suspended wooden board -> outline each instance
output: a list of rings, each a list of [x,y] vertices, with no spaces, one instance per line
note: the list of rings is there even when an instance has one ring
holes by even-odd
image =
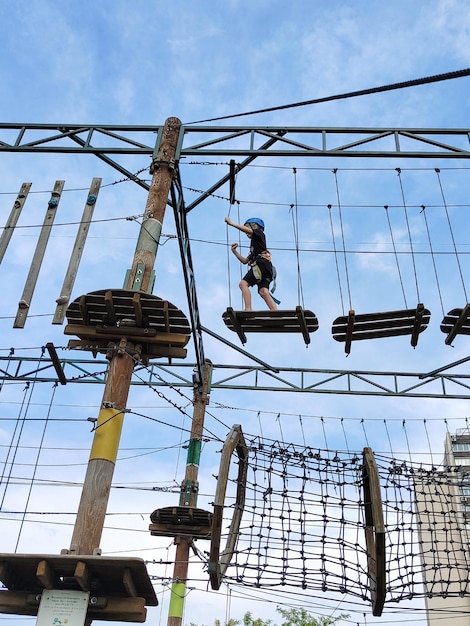
[[[303,309],[298,305],[295,310],[278,310],[272,311],[268,310],[258,311],[236,311],[229,306],[222,316],[224,322],[229,329],[237,333],[243,345],[247,342],[246,333],[301,333],[306,344],[310,344],[310,333],[315,332],[319,326],[316,315],[311,311]]]
[[[447,336],[445,340],[446,345],[451,345],[457,334],[470,335],[470,304],[468,304],[463,308],[456,308],[449,311],[442,321],[440,328],[442,332],[446,334]]]
[[[349,355],[352,341],[407,335],[411,335],[411,344],[414,348],[418,342],[419,334],[427,328],[430,318],[430,311],[422,304],[418,304],[416,309],[411,309],[363,314],[356,314],[354,310],[350,311],[348,316],[339,317],[333,322],[332,329],[333,338],[337,341],[345,343],[345,352]]]
[[[141,355],[145,359],[149,357],[168,357],[185,358],[186,354],[185,346],[189,340],[191,332],[190,324],[182,311],[169,302],[151,294],[121,289],[111,289],[92,292],[79,297],[70,304],[66,312],[68,323],[64,330],[65,334],[78,336],[80,341],[70,341],[68,347],[106,353],[110,342],[126,338],[133,343],[142,345]]]

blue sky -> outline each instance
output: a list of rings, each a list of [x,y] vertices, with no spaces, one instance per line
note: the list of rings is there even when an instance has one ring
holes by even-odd
[[[158,125],[175,115],[185,124],[455,71],[470,67],[470,13],[462,0],[429,0],[425,3],[366,1],[242,0],[161,3],[143,0],[28,1],[0,2],[1,41],[0,46],[0,122]],[[241,172],[237,179],[237,205],[230,210],[227,187],[199,205],[188,218],[202,324],[238,346],[238,338],[222,324],[221,314],[230,302],[238,309],[239,266],[226,250],[238,234],[227,229],[222,218],[230,211],[233,219],[259,215],[266,221],[268,241],[278,270],[278,295],[284,308],[296,307],[299,264],[305,305],[319,316],[320,328],[306,349],[300,336],[250,336],[245,349],[265,361],[281,367],[426,372],[468,356],[467,338],[459,336],[450,349],[439,329],[441,296],[445,311],[466,304],[458,267],[469,281],[468,161],[335,159],[264,159]],[[36,355],[47,341],[66,346],[62,328],[50,324],[91,178],[102,177],[103,182],[73,296],[104,288],[120,287],[132,260],[140,222],[146,200],[146,192],[131,182],[119,182],[123,176],[94,157],[80,155],[1,154],[0,159],[0,221],[3,226],[22,182],[32,181],[32,190],[0,269],[2,291],[1,354]],[[233,423],[241,423],[247,433],[330,449],[362,450],[365,444],[384,454],[409,457],[428,459],[430,447],[439,460],[446,431],[467,426],[467,400],[422,399],[222,390],[213,392],[206,427],[221,442]],[[48,519],[20,524],[21,514],[1,516],[3,551],[19,551],[56,553],[68,545],[91,442],[89,417],[96,415],[101,399],[101,385],[36,386],[30,399],[20,384],[2,387],[2,414],[13,421],[0,422],[0,444],[7,455],[15,423],[27,401],[28,415],[9,478],[24,479],[25,485],[3,483],[6,511],[54,511]],[[132,390],[129,405],[135,413],[126,420],[115,480],[123,488],[113,492],[102,548],[108,554],[126,553],[162,562],[152,568],[161,605],[149,618],[166,624],[168,586],[174,547],[148,536],[148,516],[154,508],[176,503],[177,493],[145,491],[150,486],[177,489],[184,472],[191,392],[165,388],[162,398],[146,387]],[[432,128],[468,128],[470,85],[468,77],[408,89],[224,120],[221,125]],[[417,305],[415,269],[421,301],[432,311],[431,323],[413,351],[407,337],[356,343],[349,357],[331,337],[331,321],[351,306],[359,313],[408,308]],[[194,586],[187,599],[185,622],[212,624],[214,619],[241,618],[245,610],[276,620],[275,606],[284,599],[261,591],[251,600],[222,592],[207,592],[207,581],[194,563]],[[64,191],[25,329],[11,328],[54,181],[65,180]],[[155,293],[188,311],[176,240],[166,238],[157,255]],[[228,171],[227,158],[213,164],[191,163],[187,158],[180,168],[187,203]],[[201,505],[211,506],[220,442],[212,441],[205,445],[201,467]],[[376,623],[367,606],[348,605],[348,598],[322,598],[311,610],[325,615],[341,609],[351,612],[350,624]],[[210,336],[205,336],[205,355],[217,364],[251,364],[250,360]],[[410,623],[410,615],[393,607],[380,623]],[[122,160],[131,172],[149,167],[148,156],[133,156]],[[437,286],[422,205],[426,206],[433,249],[437,250]],[[36,457],[43,421],[48,415],[60,421],[48,423],[40,456]],[[169,210],[162,229],[166,237],[177,232]],[[291,205],[296,205],[300,238],[296,241]],[[411,256],[404,201],[407,208],[415,258]],[[421,603],[412,624],[424,624]],[[447,223],[443,203],[450,207],[452,233]],[[402,287],[392,245],[398,249]],[[6,626],[19,618],[0,616]],[[64,486],[50,486],[59,476]],[[348,254],[340,254],[344,240]],[[190,345],[188,360],[195,359]]]

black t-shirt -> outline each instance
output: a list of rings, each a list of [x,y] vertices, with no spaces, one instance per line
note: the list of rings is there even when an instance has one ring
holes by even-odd
[[[256,257],[266,250],[266,238],[264,233],[261,228],[257,228],[253,230],[250,245],[249,262],[255,261]]]

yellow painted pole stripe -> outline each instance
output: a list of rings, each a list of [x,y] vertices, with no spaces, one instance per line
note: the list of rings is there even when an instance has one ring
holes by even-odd
[[[111,461],[115,463],[117,456],[124,416],[123,412],[113,408],[102,408],[99,413],[93,442],[90,454],[90,459],[103,459]]]
[[[170,598],[170,603],[168,616],[170,617],[183,618],[184,603],[186,587],[185,583],[178,582],[174,582],[172,586]]]

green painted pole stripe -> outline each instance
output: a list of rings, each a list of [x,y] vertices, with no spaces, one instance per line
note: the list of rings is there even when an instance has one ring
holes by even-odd
[[[169,617],[173,617],[182,618],[183,616],[184,603],[186,586],[185,583],[178,582],[174,582],[172,585],[170,600],[169,613]]]
[[[191,439],[189,443],[187,457],[187,465],[191,464],[199,466],[201,451],[201,439]]]

